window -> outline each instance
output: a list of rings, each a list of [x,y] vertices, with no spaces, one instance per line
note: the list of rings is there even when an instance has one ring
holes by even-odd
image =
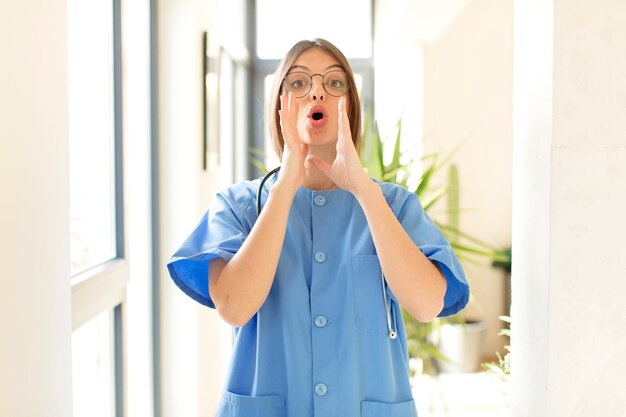
[[[115,403],[114,360],[114,333],[112,312],[107,310],[74,331],[72,339],[73,363],[73,411],[75,416],[110,417]]]
[[[121,59],[120,0],[96,0],[88,2],[68,0],[68,42],[70,166],[70,231],[72,299],[74,416],[121,416],[123,408],[121,317],[129,271],[124,258],[124,239],[122,190],[121,123]]]
[[[68,5],[68,39],[70,168],[71,270],[72,276],[116,257],[115,228],[116,221],[115,214],[114,153],[115,137],[113,57],[113,12],[110,0],[103,0],[92,2],[82,2],[78,0],[69,0]]]
[[[344,1],[330,0],[319,0],[314,3],[297,4],[292,0],[257,0],[256,22],[257,56],[262,59],[280,59],[293,44],[302,39],[324,38],[336,45],[348,58],[370,58],[372,54],[372,7],[371,0],[348,0]]]

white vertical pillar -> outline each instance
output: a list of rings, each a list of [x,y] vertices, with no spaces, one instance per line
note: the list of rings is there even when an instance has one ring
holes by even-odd
[[[625,244],[626,180],[626,71],[626,4],[616,1],[529,0],[516,2],[515,12],[514,177],[512,359],[514,416],[534,417],[553,416],[626,416],[626,399],[621,393],[626,383],[626,311],[623,300],[626,289],[626,248]]]
[[[40,417],[72,416],[71,365],[71,320],[69,238],[69,153],[67,118],[67,75],[66,2],[62,0],[25,0],[17,2],[3,2],[0,6],[0,50],[3,58],[0,67],[0,172],[0,262],[2,269],[0,276],[0,416]]]
[[[224,19],[225,14],[218,15],[218,0],[158,0],[158,71],[159,199],[160,268],[159,273],[160,299],[160,362],[161,384],[160,410],[163,417],[183,416],[196,417],[214,414],[219,398],[223,380],[220,359],[220,321],[216,313],[200,305],[177,288],[167,273],[165,263],[193,229],[207,208],[220,181],[220,170],[202,171],[202,59],[202,31],[209,30],[212,37],[218,37],[217,18]]]
[[[552,0],[515,1],[514,8],[514,30],[513,155],[512,240],[513,255],[512,274],[512,304],[511,308],[512,324],[512,403],[514,416],[535,417],[546,417],[547,393],[546,389],[549,340],[548,318],[549,313],[550,259],[550,215],[552,116]]]

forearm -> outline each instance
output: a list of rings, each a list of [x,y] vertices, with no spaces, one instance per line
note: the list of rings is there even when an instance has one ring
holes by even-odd
[[[402,306],[418,320],[426,322],[437,316],[443,307],[443,301],[446,289],[446,281],[439,269],[423,254],[410,238],[388,205],[378,184],[371,182],[355,195],[365,213],[382,269],[389,286]]]
[[[209,283],[211,296],[220,315],[223,319],[233,325],[240,326],[248,322],[253,315],[260,309],[270,291],[277,267],[284,240],[291,205],[295,194],[294,190],[276,184],[270,191],[267,201],[260,215],[242,246],[232,259],[219,271],[218,275],[209,272]]]

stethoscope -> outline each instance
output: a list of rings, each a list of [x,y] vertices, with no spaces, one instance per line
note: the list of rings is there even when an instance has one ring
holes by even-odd
[[[387,284],[383,274],[381,272],[381,279],[383,298],[385,306],[386,318],[387,319],[388,335],[390,339],[395,340],[397,337],[397,323],[395,311],[396,310],[390,309],[389,304],[387,297]],[[261,200],[261,196],[264,184],[269,178],[280,170],[280,166],[270,171],[264,176],[259,185],[257,192],[257,219],[260,214],[262,207]],[[392,313],[393,315],[393,328],[392,325]]]

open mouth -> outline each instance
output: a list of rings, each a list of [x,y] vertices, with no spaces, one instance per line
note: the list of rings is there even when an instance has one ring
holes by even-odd
[[[323,106],[319,105],[313,105],[309,110],[307,116],[311,119],[315,121],[319,121],[326,117],[327,115],[326,109]]]
[[[308,111],[307,115],[309,122],[309,126],[315,129],[325,126],[328,120],[328,115],[326,109],[321,105],[314,105]]]

